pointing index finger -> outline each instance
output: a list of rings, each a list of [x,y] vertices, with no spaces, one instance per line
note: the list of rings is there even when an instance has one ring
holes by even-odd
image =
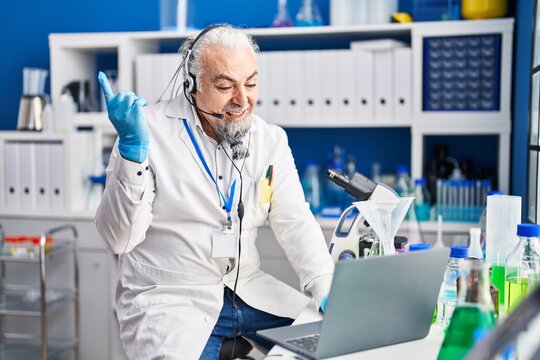
[[[114,96],[114,94],[112,90],[106,75],[102,72],[100,71],[98,74],[98,80],[100,84],[106,100],[107,101],[111,100]]]

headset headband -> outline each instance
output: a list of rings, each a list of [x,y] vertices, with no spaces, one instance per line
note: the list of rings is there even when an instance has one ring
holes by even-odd
[[[219,28],[224,26],[222,25],[212,25],[200,32],[190,45],[185,58],[185,62],[184,66],[185,72],[185,80],[184,85],[187,91],[191,93],[196,90],[196,79],[194,75],[190,73],[189,68],[189,64],[191,56],[192,51],[195,45],[199,40],[201,38],[207,33],[214,29]]]

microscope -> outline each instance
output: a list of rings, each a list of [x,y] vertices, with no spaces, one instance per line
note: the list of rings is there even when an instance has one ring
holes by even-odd
[[[367,256],[373,242],[377,236],[355,206],[351,205],[342,213],[329,245],[329,251],[335,263],[344,260],[356,259],[362,257]],[[383,184],[376,183],[365,176],[357,172],[350,178],[346,175],[334,169],[328,169],[326,176],[337,185],[341,187],[348,193],[360,201],[369,200],[389,200],[398,198],[399,196],[393,189]],[[406,237],[396,236],[394,242],[396,249],[403,248],[407,242]]]

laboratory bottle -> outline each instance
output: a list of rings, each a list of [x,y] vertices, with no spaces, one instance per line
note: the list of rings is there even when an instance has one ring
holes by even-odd
[[[480,334],[484,334],[490,331],[495,325],[495,313],[489,291],[489,265],[481,260],[475,259],[465,259],[460,265],[460,283],[459,294],[456,307],[449,325],[446,332],[437,360],[455,360],[464,358],[474,345]]]
[[[483,252],[485,253],[486,249],[486,229],[487,213],[487,209],[486,202],[487,204],[487,199],[480,199],[476,205],[477,206],[482,209],[481,212],[479,219],[479,226],[481,230],[480,242],[482,247]],[[496,195],[503,195],[503,192],[495,190],[487,192],[487,196]]]
[[[397,176],[395,188],[396,191],[400,197],[405,197],[412,195],[411,187],[412,188],[410,175],[409,174],[409,167],[406,165],[398,165],[396,168],[396,172]]]
[[[427,186],[427,182],[425,178],[420,178],[415,180],[415,186],[414,190],[415,204],[416,217],[418,221],[428,221],[430,218],[430,209],[431,197],[428,191]]]
[[[287,7],[287,0],[279,0],[277,12],[272,24],[272,27],[289,27],[293,26],[292,21],[291,21]]]
[[[302,3],[296,16],[295,26],[322,26],[323,24],[321,16],[317,5],[316,0],[302,0]]]
[[[339,217],[343,208],[344,201],[346,194],[343,188],[328,179],[325,179],[325,201],[323,215],[328,216],[334,216]],[[346,172],[345,163],[345,150],[340,145],[334,145],[333,151],[331,155],[328,167],[342,173]]]
[[[446,328],[450,322],[454,310],[457,302],[457,279],[459,276],[460,263],[468,256],[468,248],[464,246],[451,246],[451,250],[449,258],[440,291],[437,306],[438,311],[437,318],[437,323]]]
[[[517,233],[519,240],[518,244],[510,254],[505,264],[505,282],[504,286],[505,306],[506,315],[513,311],[519,304],[540,282],[540,245],[538,237],[540,236],[540,225],[536,224],[519,224],[517,227]]]
[[[347,176],[351,179],[352,179],[356,172],[356,163],[354,155],[348,154],[346,157],[345,172]],[[343,208],[345,209],[350,206],[353,202],[359,200],[354,197],[348,193],[345,192],[343,195]]]
[[[406,165],[398,165],[396,168],[396,172],[397,176],[395,186],[394,185],[395,190],[400,197],[406,197],[413,196],[414,191],[413,187],[409,173],[409,167]],[[414,210],[410,209],[405,216],[405,220],[414,220]]]
[[[320,211],[322,206],[321,185],[319,175],[319,166],[315,162],[309,161],[306,164],[304,172],[302,179],[302,185],[306,201],[309,203],[311,211],[316,214]]]
[[[432,245],[428,243],[420,243],[416,244],[410,244],[409,247],[409,252],[420,251],[424,250],[428,250],[432,248]]]
[[[468,257],[473,258],[480,259],[484,259],[484,255],[480,242],[481,229],[477,227],[473,227],[469,229],[470,238],[469,242],[469,246]]]

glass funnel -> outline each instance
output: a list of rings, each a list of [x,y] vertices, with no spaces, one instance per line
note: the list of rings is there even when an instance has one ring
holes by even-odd
[[[356,202],[354,204],[368,223],[378,236],[380,243],[378,250],[376,243],[370,252],[370,256],[383,255],[389,255],[397,253],[394,246],[394,238],[414,198],[415,197],[403,197],[389,200],[371,200]]]

